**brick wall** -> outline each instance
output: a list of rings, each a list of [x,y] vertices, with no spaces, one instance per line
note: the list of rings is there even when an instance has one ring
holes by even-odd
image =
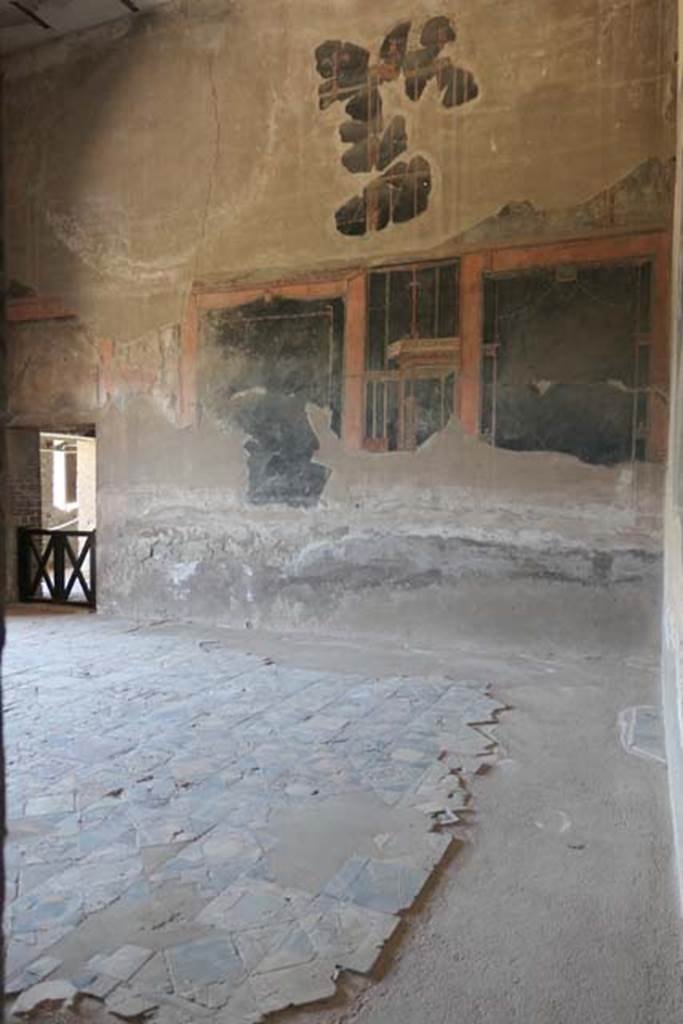
[[[14,519],[16,525],[40,527],[41,522],[40,436],[38,430],[18,429],[10,429],[8,433],[9,508],[10,514]]]
[[[7,434],[7,478],[8,484],[7,517],[7,600],[12,601],[17,599],[17,555],[16,532],[19,526],[40,528],[41,524],[41,483],[40,460],[40,436],[38,430],[28,429],[8,429]]]

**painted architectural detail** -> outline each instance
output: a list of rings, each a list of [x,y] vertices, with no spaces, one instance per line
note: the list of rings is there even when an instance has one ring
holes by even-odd
[[[414,104],[421,100],[430,82],[434,81],[443,107],[450,109],[474,100],[479,95],[479,88],[472,72],[456,66],[443,51],[457,39],[451,19],[441,16],[429,19],[421,29],[419,47],[408,49],[411,21],[400,22],[385,38],[380,48],[377,63],[371,64],[368,50],[352,43],[329,40],[319,46],[315,53],[317,69],[324,81],[319,88],[320,110],[326,110],[335,102],[343,103],[349,119],[340,125],[340,139],[346,147],[341,159],[343,166],[351,173],[383,172],[336,211],[337,231],[350,236],[362,236],[368,232],[382,230],[390,223],[407,222],[427,210],[432,186],[432,174],[429,160],[418,154],[404,160],[397,160],[410,146],[405,118],[400,114],[386,119],[380,90],[382,86],[403,76],[405,94]]]
[[[343,300],[302,301],[273,297],[247,304],[235,310],[220,310],[209,313],[201,376],[202,403],[221,423],[244,430],[248,472],[247,498],[252,504],[283,504],[295,507],[317,505],[330,471],[313,460],[320,446],[307,416],[308,403],[331,409],[331,428],[339,435],[341,424],[344,313]]]

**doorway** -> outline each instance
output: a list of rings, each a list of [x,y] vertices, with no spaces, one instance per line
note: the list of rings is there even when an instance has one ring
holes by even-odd
[[[9,430],[10,529],[16,553],[11,565],[10,598],[16,597],[22,602],[44,602],[95,607],[96,601],[96,440],[94,427],[55,429],[17,428]]]

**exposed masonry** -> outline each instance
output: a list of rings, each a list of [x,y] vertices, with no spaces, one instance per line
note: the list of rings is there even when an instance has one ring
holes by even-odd
[[[39,527],[41,523],[41,490],[39,434],[35,431],[10,431],[7,438],[8,458],[10,468],[9,481],[8,510],[11,517],[19,524]]]
[[[450,828],[470,806],[471,777],[495,759],[492,726],[502,706],[480,681],[400,677],[376,678],[290,668],[231,650],[213,636],[187,629],[138,629],[119,621],[44,617],[13,620],[6,668],[10,838],[8,846],[8,992],[25,992],[16,1008],[21,1013],[46,1000],[64,1003],[89,994],[122,1018],[158,1011],[166,1024],[215,1019],[224,1024],[254,1024],[270,1012],[331,997],[344,970],[368,975],[439,864],[454,851]]]

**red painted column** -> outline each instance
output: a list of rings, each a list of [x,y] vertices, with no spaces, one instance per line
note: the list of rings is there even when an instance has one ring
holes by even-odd
[[[358,449],[362,447],[364,436],[364,386],[366,331],[366,313],[367,291],[365,274],[359,274],[348,281],[346,294],[345,348],[344,365],[344,386],[342,428],[343,441],[347,448]]]
[[[458,380],[459,396],[458,404],[460,421],[466,433],[476,435],[479,431],[481,379],[481,359],[483,339],[483,275],[489,263],[488,254],[484,253],[463,255],[460,264],[460,325],[461,347],[460,372]]]

